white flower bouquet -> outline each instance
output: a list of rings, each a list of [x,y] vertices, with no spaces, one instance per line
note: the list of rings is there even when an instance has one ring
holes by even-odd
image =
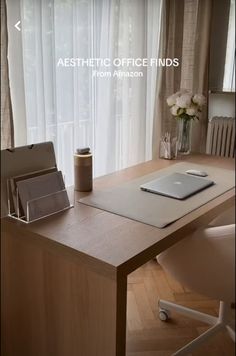
[[[172,95],[167,98],[167,103],[170,108],[171,113],[174,117],[178,119],[179,118],[187,120],[191,120],[198,119],[199,121],[199,115],[201,111],[202,106],[204,105],[206,101],[205,97],[201,94],[193,94],[190,92],[186,90],[181,90]]]

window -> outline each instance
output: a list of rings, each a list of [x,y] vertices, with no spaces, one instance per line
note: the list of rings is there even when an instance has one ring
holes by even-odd
[[[157,72],[157,67],[125,67],[120,68],[99,66],[95,68],[90,66],[63,66],[58,64],[62,60],[73,58],[109,58],[112,62],[114,58],[149,58],[158,56],[161,4],[161,0],[102,0],[98,1],[90,0],[24,0],[20,2],[24,92],[25,98],[27,143],[34,143],[42,141],[53,141],[56,153],[58,165],[65,175],[67,185],[73,184],[73,154],[77,147],[89,146],[94,156],[94,176],[100,176],[151,158],[152,144],[152,133]],[[142,76],[130,77],[96,76],[95,69],[99,72],[109,72],[113,74],[115,70],[132,71],[139,71]]]

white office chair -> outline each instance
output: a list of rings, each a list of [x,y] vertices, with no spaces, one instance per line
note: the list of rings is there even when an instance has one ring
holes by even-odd
[[[159,255],[157,257],[159,264],[177,280],[190,289],[198,293],[220,300],[219,316],[215,317],[168,301],[159,300],[159,316],[161,320],[167,321],[170,316],[170,311],[174,310],[182,314],[207,323],[213,326],[194,340],[172,355],[186,355],[207,339],[225,327],[235,343],[235,332],[229,324],[229,312],[231,303],[235,301],[235,224],[220,226],[220,224],[234,221],[234,208],[212,221],[210,225],[205,229],[201,229],[192,234]]]

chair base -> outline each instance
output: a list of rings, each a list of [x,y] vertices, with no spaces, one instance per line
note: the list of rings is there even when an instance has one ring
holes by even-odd
[[[202,344],[203,342],[223,329],[227,330],[231,338],[235,343],[235,331],[227,324],[228,320],[228,313],[230,308],[226,304],[225,302],[220,301],[219,316],[215,317],[186,307],[170,302],[163,300],[159,300],[159,305],[160,319],[164,321],[165,320],[167,321],[169,317],[168,312],[172,310],[177,312],[188,317],[191,317],[197,320],[204,322],[213,326],[205,332],[182,348],[174,353],[173,356],[188,355],[192,351]],[[166,315],[166,318],[163,318],[163,315]]]

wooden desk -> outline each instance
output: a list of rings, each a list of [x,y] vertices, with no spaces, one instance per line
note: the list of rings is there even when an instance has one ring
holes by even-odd
[[[74,209],[28,225],[6,218],[2,222],[2,326],[2,356],[8,356],[118,356],[125,355],[126,331],[126,307],[127,275],[140,266],[202,225],[206,224],[221,211],[233,205],[235,192],[234,188],[184,217],[168,227],[160,229],[119,216],[77,203]],[[105,186],[113,186],[175,163],[175,161],[160,160],[147,162],[96,180],[95,189],[101,189]],[[234,169],[234,160],[195,155],[184,159],[193,162]],[[78,193],[76,199],[83,195]]]

